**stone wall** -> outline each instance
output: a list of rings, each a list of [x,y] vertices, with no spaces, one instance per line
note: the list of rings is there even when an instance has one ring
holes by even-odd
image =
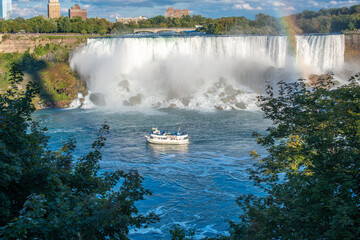
[[[22,53],[26,52],[29,48],[31,54],[33,52],[35,47],[41,45],[45,46],[48,43],[58,44],[63,46],[70,45],[75,45],[79,44],[82,40],[76,37],[63,36],[59,36],[53,37],[48,35],[36,34],[0,34],[0,53],[16,53],[14,52]]]
[[[354,63],[359,62],[360,64],[360,34],[347,34],[349,35],[345,35],[345,61]]]

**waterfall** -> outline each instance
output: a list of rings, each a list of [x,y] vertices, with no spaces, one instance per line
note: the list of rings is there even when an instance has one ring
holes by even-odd
[[[206,36],[186,37],[138,37],[89,39],[86,46],[71,56],[70,61],[70,67],[78,72],[86,82],[90,91],[104,95],[106,105],[113,107],[134,106],[167,108],[210,109],[256,109],[256,96],[262,92],[267,82],[275,83],[281,80],[286,81],[295,80],[299,74],[296,64],[300,62],[307,66],[312,68],[313,73],[319,73],[337,67],[344,62],[344,39],[343,35],[314,36],[296,37],[296,57],[292,56],[286,36],[242,36],[210,37]]]
[[[341,69],[344,63],[345,39],[344,35],[310,35],[306,36],[297,36],[296,39],[297,45],[296,43],[297,62],[305,68],[312,73],[320,74],[329,71],[334,71],[338,69]]]

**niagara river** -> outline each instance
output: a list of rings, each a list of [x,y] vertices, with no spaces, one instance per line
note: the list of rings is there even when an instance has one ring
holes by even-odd
[[[263,132],[270,123],[263,120],[261,112],[233,111],[202,112],[191,110],[149,110],[140,112],[124,111],[113,111],[97,109],[78,109],[74,110],[41,110],[36,112],[34,119],[49,128],[48,134],[51,138],[51,148],[58,149],[65,140],[70,137],[75,137],[77,141],[77,150],[74,155],[79,156],[85,153],[97,136],[97,132],[105,119],[110,126],[110,133],[106,135],[107,139],[100,168],[105,171],[122,170],[138,170],[145,179],[144,186],[152,191],[153,195],[137,203],[141,213],[145,214],[151,212],[158,214],[161,219],[159,223],[153,224],[146,229],[132,230],[129,236],[132,239],[170,239],[170,230],[178,226],[187,229],[197,229],[196,238],[225,234],[228,227],[226,220],[236,221],[240,211],[235,202],[236,198],[241,194],[252,193],[259,193],[259,189],[255,188],[249,179],[246,169],[251,167],[252,161],[248,153],[252,150],[256,150],[260,153],[265,154],[263,150],[256,145],[256,140],[251,134],[256,131]],[[146,144],[144,136],[155,126],[171,131],[176,131],[179,127],[190,134],[190,144],[183,146],[167,146]]]
[[[257,96],[264,93],[267,83],[275,87],[278,81],[295,81],[299,78],[306,78],[311,74],[321,74],[331,72],[339,82],[346,80],[344,57],[344,35],[300,35],[291,40],[286,36],[160,36],[162,35],[113,38],[90,39],[86,45],[72,54],[69,60],[70,66],[86,83],[89,92],[89,96],[79,96],[70,109],[36,111],[33,118],[49,128],[50,148],[57,149],[70,137],[75,137],[77,141],[76,156],[84,155],[96,138],[102,123],[106,121],[110,128],[100,165],[102,171],[137,170],[144,178],[144,186],[154,194],[136,204],[142,214],[153,212],[160,216],[160,221],[144,229],[131,229],[129,239],[170,239],[170,230],[178,226],[184,229],[196,229],[195,238],[214,237],[219,234],[228,235],[228,221],[238,221],[240,210],[235,201],[240,194],[263,194],[249,179],[248,169],[255,164],[248,153],[254,149],[262,156],[268,154],[256,142],[253,132],[265,133],[271,122],[263,119],[263,115],[257,105]],[[179,127],[190,135],[190,144],[185,146],[168,146],[147,144],[144,137],[153,127],[169,131],[177,131]]]

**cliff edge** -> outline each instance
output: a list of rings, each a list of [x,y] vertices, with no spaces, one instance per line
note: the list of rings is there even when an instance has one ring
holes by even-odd
[[[346,34],[345,37],[345,61],[348,62],[356,62],[360,63],[360,34]]]
[[[8,73],[12,62],[19,63],[24,74],[25,79],[24,84],[29,81],[33,81],[37,82],[41,92],[34,102],[37,108],[64,108],[69,107],[71,102],[78,96],[78,93],[86,94],[86,89],[85,85],[79,78],[69,67],[68,61],[69,55],[75,48],[85,44],[87,38],[79,35],[70,36],[33,34],[0,34],[0,93],[5,91],[9,87],[8,78]]]

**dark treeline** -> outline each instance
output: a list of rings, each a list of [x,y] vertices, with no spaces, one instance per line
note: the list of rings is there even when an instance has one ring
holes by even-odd
[[[74,18],[62,17],[58,19],[47,19],[42,16],[26,19],[19,17],[15,19],[6,21],[0,21],[0,32],[7,33],[68,33],[91,34],[115,34],[132,33],[134,28],[171,27],[193,27],[197,25],[201,25],[200,31],[210,34],[247,34],[276,35],[285,33],[284,22],[293,34],[312,33],[325,33],[349,31],[360,29],[360,5],[355,5],[349,8],[345,7],[341,8],[327,9],[322,9],[317,12],[306,10],[301,13],[282,18],[275,18],[271,16],[260,13],[252,20],[242,17],[225,17],[217,19],[206,18],[200,15],[189,16],[185,16],[180,19],[173,18],[166,18],[160,15],[146,20],[124,24],[119,22],[113,23],[101,18],[89,18],[84,21],[79,17]]]
[[[289,20],[294,23],[292,25],[298,28],[301,31],[295,33],[328,33],[335,32],[352,31],[360,29],[360,5],[354,5],[349,8],[345,7],[341,8],[326,9],[322,9],[316,12],[306,10],[301,13],[290,16],[284,19]]]
[[[105,19],[93,18],[89,18],[84,21],[79,17],[74,18],[62,17],[58,19],[47,19],[42,16],[26,19],[19,17],[15,19],[6,21],[0,21],[0,32],[7,33],[69,33],[92,34],[115,34],[132,33],[134,28],[173,27],[194,27],[198,25],[204,26],[198,30],[211,34],[229,34],[233,33],[254,34],[281,34],[281,25],[279,20],[273,17],[263,14],[258,14],[254,21],[241,17],[227,17],[216,19],[206,18],[200,15],[190,16],[185,16],[180,19],[173,18],[166,18],[160,15],[146,20],[125,24],[118,22],[114,23],[110,22]]]
[[[42,16],[39,16],[28,19],[26,19],[19,17],[13,20],[0,21],[0,32],[7,33],[70,33],[93,34],[105,34],[111,32],[114,24],[109,22],[105,19],[89,18],[84,21],[79,17],[74,18],[62,17],[58,19],[47,19]]]
[[[285,32],[284,26],[288,27],[291,34],[316,33],[330,33],[339,32],[356,31],[360,29],[360,5],[354,5],[349,8],[345,7],[341,8],[326,9],[322,9],[316,12],[307,10],[301,13],[282,18],[275,18],[261,13],[257,15],[253,21],[243,17],[228,17],[217,19],[207,21],[207,24],[204,24],[204,29],[207,33],[216,34],[252,34],[271,35],[284,34]]]

